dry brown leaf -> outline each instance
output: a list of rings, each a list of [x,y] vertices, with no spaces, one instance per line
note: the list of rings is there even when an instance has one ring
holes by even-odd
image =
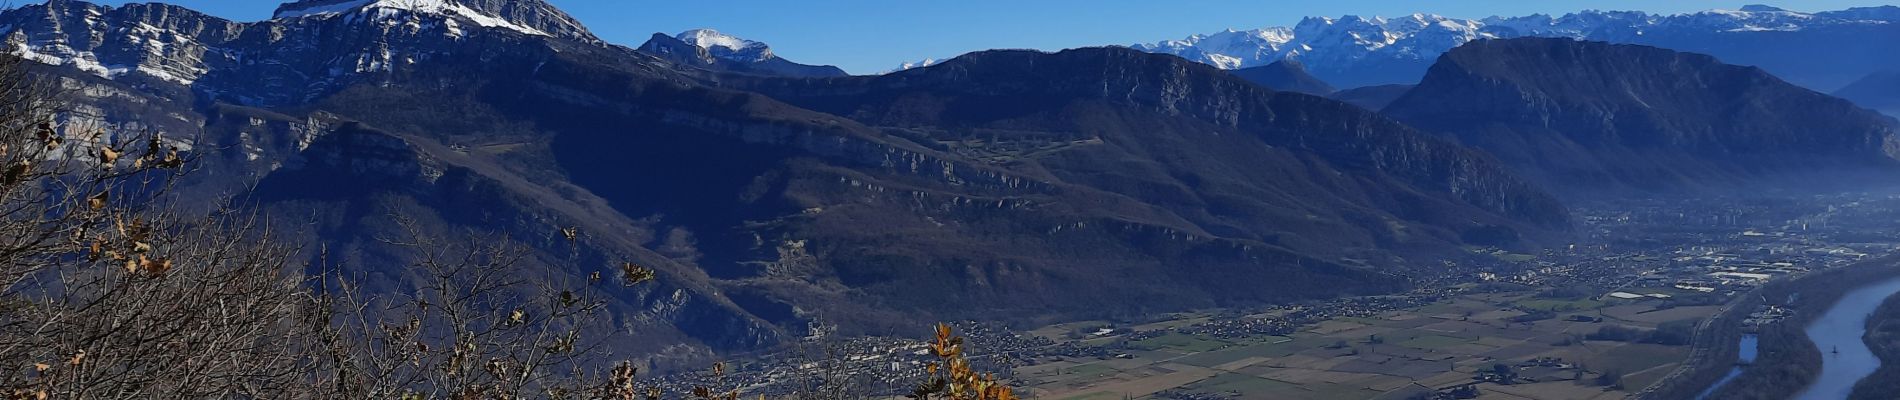
[[[143,241],[149,233],[149,229],[141,218],[134,218],[129,224],[120,219],[115,219],[115,225],[120,235],[135,241]]]
[[[635,285],[656,279],[656,272],[651,269],[632,262],[624,262],[622,268],[624,283],[629,286]]]
[[[51,149],[57,148],[61,142],[61,138],[56,131],[53,125],[49,122],[42,122],[36,131],[39,140],[43,142],[46,148]]]
[[[23,182],[25,178],[31,171],[32,166],[30,162],[26,161],[20,163],[8,168],[4,173],[4,175],[0,175],[0,183],[10,187],[16,184]]]
[[[171,260],[167,259],[148,259],[141,255],[140,269],[146,270],[146,273],[153,275],[161,275],[167,272],[172,266]]]
[[[182,167],[183,161],[178,148],[172,147],[158,166],[164,168],[177,168]]]
[[[104,209],[109,198],[109,192],[102,192],[88,199],[88,203],[91,209],[96,210],[100,210]]]

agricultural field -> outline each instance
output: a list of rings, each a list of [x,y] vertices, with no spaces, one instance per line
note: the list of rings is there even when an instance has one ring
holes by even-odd
[[[1197,398],[1318,400],[1341,399],[1402,399],[1433,391],[1474,384],[1484,399],[1617,399],[1659,380],[1687,357],[1688,347],[1581,339],[1608,324],[1644,328],[1709,316],[1716,306],[1669,307],[1656,300],[1625,301],[1550,297],[1527,291],[1464,296],[1368,317],[1338,318],[1304,326],[1300,331],[1285,336],[1211,337],[1172,332],[1124,342],[1126,357],[1046,360],[1016,369],[1017,377],[1037,399],[1140,399]],[[1496,370],[1503,363],[1516,374],[1511,385],[1482,381],[1485,372]],[[1139,325],[1134,329],[1191,325],[1162,321]],[[1038,331],[1047,335],[1074,330],[1072,325]],[[1209,320],[1211,314],[1183,314],[1197,322]],[[1121,340],[1117,338],[1095,338],[1089,343]],[[1618,379],[1599,379],[1604,373],[1615,374]],[[1619,380],[1615,388],[1598,383]],[[1536,312],[1544,318],[1524,318]]]

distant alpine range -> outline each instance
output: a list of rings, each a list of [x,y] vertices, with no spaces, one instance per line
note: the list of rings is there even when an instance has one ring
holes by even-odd
[[[1031,324],[1400,291],[1468,246],[1522,249],[1562,242],[1573,228],[1568,203],[1592,196],[1734,190],[1764,180],[1893,172],[1899,152],[1892,119],[1867,110],[1895,105],[1900,7],[1806,14],[1759,6],[1681,15],[1616,12],[1460,20],[1421,14],[1398,18],[1311,18],[1294,27],[1228,32],[1150,44],[1059,51],[983,51],[876,76],[849,76],[836,67],[792,62],[763,43],[708,30],[655,34],[643,44],[605,42],[568,14],[541,0],[305,0],[283,4],[272,19],[242,23],[159,2],[109,7],[73,0],[55,0],[0,12],[8,47],[67,89],[75,106],[60,122],[118,133],[160,132],[203,161],[179,192],[203,203],[253,204],[288,232],[324,246],[381,291],[402,291],[412,253],[377,240],[413,227],[432,233],[493,232],[530,246],[530,272],[576,277],[631,262],[659,272],[654,285],[612,289],[610,306],[622,351],[688,364],[822,334],[876,334],[972,317]]]
[[[1239,69],[1266,65],[1281,60],[1298,60],[1317,77],[1342,88],[1417,82],[1438,56],[1472,40],[1523,37],[1550,37],[1649,45],[1714,55],[1726,62],[1759,66],[1797,84],[1824,91],[1835,90],[1874,71],[1900,66],[1900,54],[1882,46],[1900,39],[1900,7],[1886,6],[1804,14],[1766,5],[1749,5],[1736,10],[1716,10],[1685,14],[1663,15],[1629,11],[1586,11],[1559,16],[1541,15],[1460,19],[1422,13],[1392,18],[1351,16],[1306,18],[1294,26],[1227,31],[1130,46],[1144,51],[1172,54],[1226,69]]]

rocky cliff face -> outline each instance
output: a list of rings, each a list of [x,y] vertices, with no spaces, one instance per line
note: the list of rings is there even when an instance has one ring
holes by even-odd
[[[243,35],[247,26],[179,7],[161,4],[138,4],[112,8],[76,1],[56,0],[41,4],[22,7],[3,14],[3,24],[12,27],[5,39],[12,52],[43,63],[67,66],[103,77],[144,77],[181,85],[191,85],[214,67],[230,61],[217,46]]]
[[[1446,54],[1429,72],[1424,82],[1384,110],[1388,115],[1488,151],[1549,185],[1583,192],[1606,189],[1633,189],[1653,192],[1732,187],[1751,180],[1786,174],[1818,174],[1839,169],[1892,167],[1897,150],[1893,129],[1883,118],[1842,100],[1791,85],[1757,68],[1723,64],[1712,57],[1644,46],[1531,38],[1476,41]]]
[[[596,42],[600,41],[584,25],[558,8],[542,0],[452,0],[460,3],[485,15],[493,16],[512,23],[534,29],[554,37],[572,39],[588,42]]]

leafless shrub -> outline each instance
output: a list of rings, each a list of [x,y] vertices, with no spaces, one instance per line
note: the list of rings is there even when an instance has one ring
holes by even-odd
[[[872,398],[866,393],[867,388],[874,385],[864,369],[877,367],[851,360],[849,350],[836,343],[812,342],[802,345],[798,350],[802,375],[796,378],[796,392],[787,398],[795,400],[859,400]]]
[[[279,244],[249,216],[226,212],[200,217],[177,216],[163,199],[174,178],[185,171],[186,156],[156,134],[123,136],[77,126],[55,126],[51,117],[56,108],[49,88],[26,78],[25,66],[15,58],[0,65],[0,270],[0,384],[11,395],[28,398],[281,397],[303,377],[299,340],[310,329],[312,302],[298,280],[284,273],[291,248]]]
[[[388,244],[417,251],[417,261],[411,267],[421,275],[415,292],[390,296],[365,293],[344,279],[325,279],[326,313],[341,319],[330,324],[338,328],[324,339],[336,364],[325,374],[338,395],[347,398],[384,398],[418,396],[425,398],[563,398],[605,391],[614,378],[601,361],[608,354],[583,335],[597,326],[606,302],[586,286],[608,282],[552,279],[526,276],[519,269],[530,251],[504,239],[470,233],[466,242],[446,243],[422,232],[413,222],[394,215],[408,233],[404,238],[386,240]],[[598,381],[596,385],[579,384],[586,381]]]

